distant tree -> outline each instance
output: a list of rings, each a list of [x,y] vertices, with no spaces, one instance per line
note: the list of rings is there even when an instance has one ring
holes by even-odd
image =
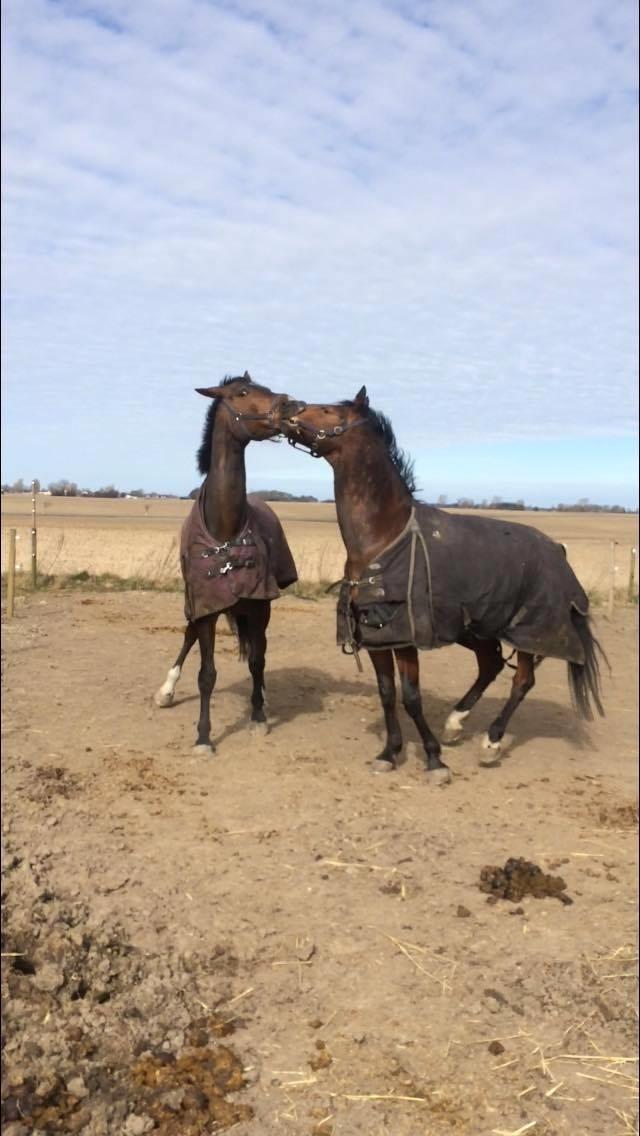
[[[108,485],[110,486],[102,487],[94,492],[93,496],[97,498],[119,498],[121,494],[113,485]]]
[[[130,497],[139,498],[144,498],[145,494],[143,489],[132,489],[128,492]]]
[[[437,501],[438,506],[442,507],[446,506],[448,498],[448,494],[440,494]]]
[[[310,495],[296,495],[284,491],[274,490],[258,490],[253,492],[253,495],[265,501],[273,501],[311,503],[317,502],[317,498]]]
[[[48,487],[52,495],[55,496],[75,497],[78,493],[78,488],[77,484],[66,479],[60,479],[60,480],[50,483]]]

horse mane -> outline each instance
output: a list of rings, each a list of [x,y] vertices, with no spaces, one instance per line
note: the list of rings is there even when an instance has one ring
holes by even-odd
[[[383,440],[391,461],[409,494],[413,496],[417,489],[414,470],[414,459],[399,446],[390,420],[384,413],[368,407],[364,416],[373,428],[375,434]],[[343,404],[354,407],[354,403],[348,401]]]
[[[196,454],[198,471],[204,475],[208,474],[211,465],[213,432],[217,410],[220,402],[220,398],[215,398],[211,402],[207,410],[202,432],[201,442]],[[227,386],[235,381],[244,379],[246,382],[250,382],[252,386],[265,390],[267,389],[246,376],[234,376],[226,375],[219,386]]]
[[[199,473],[204,475],[208,473],[211,465],[212,449],[212,441],[215,418],[218,406],[220,400],[217,398],[212,401],[207,410],[202,432],[202,436],[200,445],[197,451],[197,465]]]

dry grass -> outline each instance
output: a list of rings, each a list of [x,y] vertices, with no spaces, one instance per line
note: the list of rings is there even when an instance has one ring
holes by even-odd
[[[166,587],[179,578],[178,544],[180,527],[192,502],[176,500],[111,500],[38,497],[38,567],[43,576],[66,580],[86,574],[98,581],[119,578],[128,581],[146,581],[145,586]],[[637,519],[634,515],[527,512],[520,514],[489,512],[490,517],[531,524],[566,545],[572,565],[595,605],[606,600],[609,589],[611,541],[616,541],[616,593],[621,602],[626,599],[631,548],[637,546]],[[345,555],[333,504],[274,503],[272,507],[281,519],[297,565],[301,583],[294,588],[294,593],[310,599],[322,594],[328,584],[342,577]],[[16,527],[18,576],[27,574],[30,567],[30,495],[3,495],[2,502],[3,537],[8,527]],[[3,539],[2,569],[6,571],[6,543]]]

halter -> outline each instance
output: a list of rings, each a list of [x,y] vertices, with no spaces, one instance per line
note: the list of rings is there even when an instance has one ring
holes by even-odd
[[[261,414],[254,414],[244,413],[233,408],[230,404],[223,396],[219,396],[221,403],[236,423],[240,423],[244,430],[245,437],[250,438],[251,436],[244,423],[251,421],[273,422],[279,404],[283,404],[283,395],[275,395],[269,410],[265,413]]]
[[[322,457],[318,450],[319,444],[322,440],[340,436],[349,430],[357,426],[363,425],[367,422],[367,418],[359,418],[350,422],[346,422],[346,411],[343,423],[327,429],[318,428],[308,423],[299,420],[297,416],[286,419],[287,424],[295,428],[295,437],[286,437],[289,444],[294,448],[307,448],[311,457],[318,458]],[[299,440],[305,431],[311,436],[311,440]],[[301,409],[304,409],[306,404],[301,404]]]

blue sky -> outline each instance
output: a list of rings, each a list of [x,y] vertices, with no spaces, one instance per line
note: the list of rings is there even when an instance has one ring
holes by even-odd
[[[540,505],[575,497],[637,505],[637,16],[635,0],[395,0],[212,3],[201,0],[21,0],[3,12],[3,481],[23,477],[185,493],[197,483],[194,458],[206,406],[192,388],[247,369],[258,380],[310,400],[348,398],[365,382],[373,405],[390,414],[400,443],[414,454],[424,496],[522,497]],[[284,447],[262,444],[248,449],[250,485],[331,495],[330,469]]]

